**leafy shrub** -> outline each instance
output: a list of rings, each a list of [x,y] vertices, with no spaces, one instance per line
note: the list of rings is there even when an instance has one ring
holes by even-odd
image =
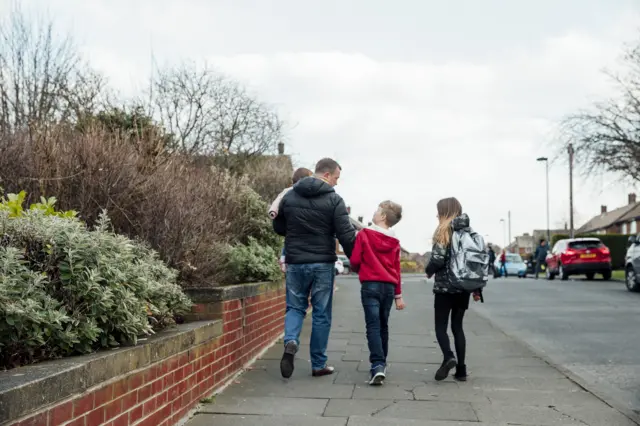
[[[0,211],[0,316],[0,360],[5,367],[73,354],[91,352],[98,349],[136,342],[139,336],[148,335],[172,322],[174,315],[187,312],[192,304],[176,283],[177,272],[167,267],[150,248],[111,231],[109,220],[104,214],[99,217],[95,229],[91,230],[79,220],[44,214],[42,210],[34,209],[12,218],[7,211]]]
[[[277,263],[274,259],[278,259],[278,251],[271,246],[261,244],[254,238],[250,237],[247,244],[239,244],[228,247],[225,271],[225,282],[230,283],[269,281],[274,281],[282,278],[282,273]]]
[[[251,236],[261,244],[279,248],[281,241],[273,233],[266,214],[267,202],[252,190],[252,177],[236,175],[223,168],[197,163],[194,158],[165,151],[165,140],[151,131],[131,136],[89,125],[80,131],[60,126],[53,128],[42,138],[16,135],[0,137],[0,184],[10,192],[27,191],[27,202],[38,200],[46,194],[56,194],[58,207],[75,211],[90,226],[98,222],[98,211],[107,210],[115,232],[148,242],[168,265],[179,271],[179,281],[188,288],[225,282],[228,248],[237,244],[247,245]],[[290,164],[283,163],[270,168],[265,165],[260,175],[260,181],[284,179],[281,168],[289,168],[286,174],[290,180]],[[266,197],[275,192],[275,188],[261,188]],[[279,191],[286,185],[277,184]]]
[[[402,272],[407,273],[416,273],[423,272],[424,268],[423,266],[418,263],[414,261],[403,260],[400,262],[401,270]]]
[[[584,238],[592,237],[600,239],[610,250],[611,254],[612,267],[615,269],[619,269],[624,268],[626,252],[628,245],[628,235],[614,234],[586,234],[582,235],[578,235],[575,237]],[[564,239],[568,239],[570,235],[553,235],[551,241],[551,247],[553,247],[557,241]]]

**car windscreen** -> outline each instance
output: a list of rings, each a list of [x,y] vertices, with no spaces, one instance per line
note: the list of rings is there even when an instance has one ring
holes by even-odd
[[[521,263],[523,262],[521,256],[519,255],[508,255],[506,256],[507,262],[514,263]]]
[[[580,241],[575,241],[569,242],[568,247],[575,250],[593,249],[602,247],[603,245],[601,241],[597,240],[584,240]]]

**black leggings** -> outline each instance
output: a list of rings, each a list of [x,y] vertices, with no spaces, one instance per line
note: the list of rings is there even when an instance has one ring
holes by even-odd
[[[448,307],[435,308],[435,328],[437,340],[444,356],[445,360],[454,357],[447,332],[449,315],[451,315],[451,329],[454,337],[454,341],[458,365],[465,365],[466,340],[463,328],[463,322],[465,310],[463,309]]]

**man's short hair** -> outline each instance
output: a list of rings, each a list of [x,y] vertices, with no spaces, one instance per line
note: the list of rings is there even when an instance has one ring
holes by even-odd
[[[379,206],[385,215],[385,221],[387,226],[392,227],[396,225],[400,221],[402,217],[402,206],[390,200],[382,201]]]
[[[294,184],[296,183],[303,178],[311,176],[313,173],[309,169],[302,167],[295,170],[292,176],[292,183]]]
[[[332,174],[338,169],[342,169],[339,163],[334,160],[330,158],[324,158],[317,162],[315,169],[315,173],[318,174],[330,173]]]

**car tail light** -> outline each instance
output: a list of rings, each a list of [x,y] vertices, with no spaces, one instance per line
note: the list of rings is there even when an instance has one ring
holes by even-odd
[[[571,249],[567,249],[565,252],[565,255],[569,256],[573,256],[577,255],[577,252],[575,250]]]
[[[602,247],[600,250],[600,252],[604,255],[608,255],[610,254],[610,250],[606,247]]]

